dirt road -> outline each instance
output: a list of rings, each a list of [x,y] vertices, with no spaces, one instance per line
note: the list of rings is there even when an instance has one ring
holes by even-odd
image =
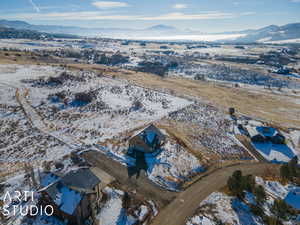
[[[160,211],[157,217],[155,217],[151,225],[184,225],[189,217],[193,216],[201,201],[202,201],[210,194],[226,185],[227,180],[230,175],[236,170],[241,170],[245,174],[263,175],[269,167],[278,170],[278,166],[273,164],[256,163],[254,164],[243,164],[235,166],[220,169],[201,179],[183,192],[179,193],[176,198],[168,205],[164,209]]]
[[[200,203],[202,201],[210,194],[215,191],[216,191],[225,186],[228,178],[235,170],[242,170],[243,174],[264,175],[268,169],[274,169],[278,172],[278,165],[263,163],[248,163],[236,165],[219,169],[211,172],[196,182],[187,189],[181,193],[171,192],[161,188],[150,181],[149,180],[146,175],[142,174],[138,179],[130,178],[129,180],[126,167],[115,161],[110,159],[105,155],[99,152],[90,151],[82,153],[82,157],[94,166],[96,166],[113,176],[123,185],[128,189],[135,188],[137,192],[150,199],[154,200],[158,205],[160,211],[157,217],[153,220],[152,225],[184,225],[187,219],[193,215]]]
[[[168,191],[156,185],[149,180],[145,174],[141,173],[138,180],[133,177],[129,179],[128,176],[127,167],[103,154],[103,153],[96,151],[98,150],[94,147],[91,148],[92,151],[85,152],[81,155],[86,161],[95,166],[103,170],[114,177],[120,182],[122,186],[128,190],[136,190],[138,194],[149,199],[154,200],[159,208],[164,207],[174,199],[176,194],[175,192]],[[64,143],[75,151],[81,150],[85,146],[74,138],[57,132],[48,128],[43,120],[27,101],[25,97],[24,91],[17,88],[16,91],[16,97],[18,102],[22,108],[25,114],[32,126],[40,130],[41,132],[51,136]]]
[[[82,157],[85,159],[91,164],[103,170],[116,178],[125,188],[130,190],[135,189],[137,193],[147,198],[155,201],[160,211],[157,217],[153,220],[152,225],[181,225],[185,224],[186,220],[194,214],[200,203],[202,201],[211,193],[218,190],[225,185],[229,176],[236,170],[242,170],[244,174],[263,175],[268,168],[274,168],[278,169],[278,165],[264,163],[244,164],[223,168],[215,171],[200,179],[183,192],[179,193],[171,192],[164,189],[151,182],[146,175],[141,173],[140,177],[137,179],[128,177],[127,167],[99,152],[95,151],[82,152]],[[54,133],[47,130],[45,125],[34,109],[30,106],[22,94],[17,94],[18,100],[24,111],[34,126],[43,132],[47,133],[64,142],[76,149],[79,144],[73,138],[61,136],[59,137]]]

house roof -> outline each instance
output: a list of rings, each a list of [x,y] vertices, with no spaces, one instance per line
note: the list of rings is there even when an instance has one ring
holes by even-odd
[[[157,147],[163,143],[163,142],[166,138],[166,136],[162,131],[152,124],[141,130],[140,130],[133,135],[129,140],[135,147],[137,149],[140,151],[149,152],[156,150]]]
[[[71,187],[75,187],[81,189],[92,189],[98,184],[101,182],[100,178],[93,173],[89,168],[79,168],[81,169],[71,171],[65,175],[61,178],[61,182],[67,186]]]
[[[46,187],[45,191],[51,198],[54,203],[59,207],[59,209],[66,213],[70,215],[74,215],[73,214],[83,197],[83,195],[77,191],[73,190],[65,185],[60,181],[58,181]]]
[[[164,139],[165,137],[165,135],[161,132],[162,131],[155,126],[156,125],[151,124],[145,128],[135,133],[132,137],[133,138],[137,136],[141,137],[143,139],[145,136],[149,143],[152,143],[155,137],[156,136],[157,136],[161,139]]]
[[[300,210],[300,188],[298,187],[296,187],[292,189],[285,198],[286,199],[284,199],[286,203],[287,203],[295,209]]]
[[[91,193],[95,192],[93,190],[96,185],[100,185],[100,188],[103,188],[115,179],[103,171],[97,168],[80,168],[76,170],[72,170],[60,178],[56,179],[53,183],[40,190],[46,192],[50,197],[54,203],[58,206],[60,210],[70,215],[72,215],[80,202],[83,198],[85,194]]]
[[[50,172],[45,172],[47,173],[42,173],[41,176],[42,177],[41,180],[41,186],[44,187],[48,186],[49,184],[53,183],[61,178],[59,176],[55,174]]]
[[[247,127],[246,125],[246,128],[251,138],[252,137],[253,137],[260,134],[256,129],[257,128],[248,125]]]
[[[262,126],[258,126],[257,128],[256,126],[256,129],[259,133],[265,137],[271,137],[276,135],[277,134],[277,130],[275,128],[271,127]]]

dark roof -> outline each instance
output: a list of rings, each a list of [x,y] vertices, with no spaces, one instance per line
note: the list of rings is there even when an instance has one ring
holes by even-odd
[[[67,186],[72,187],[74,187],[82,189],[88,189],[92,190],[95,186],[101,182],[101,180],[88,168],[79,168],[81,169],[71,171],[65,175],[61,178],[61,182]]]
[[[146,127],[143,131],[138,134],[138,136],[142,137],[142,138],[146,137],[150,143],[153,141],[154,136],[152,135],[157,135],[160,139],[164,139],[165,137],[165,136],[157,127],[152,124],[150,126]]]
[[[54,183],[45,188],[45,192],[49,195],[52,200],[59,208],[59,209],[68,214],[72,216],[75,211],[75,210],[80,203],[83,197],[83,195],[79,192],[71,189],[65,185],[60,181],[58,181]]]
[[[50,197],[55,204],[63,211],[71,215],[73,214],[77,206],[83,198],[84,194],[92,191],[95,186],[102,182],[89,168],[81,168],[79,169],[70,171],[65,175],[51,184],[41,190],[46,192]]]

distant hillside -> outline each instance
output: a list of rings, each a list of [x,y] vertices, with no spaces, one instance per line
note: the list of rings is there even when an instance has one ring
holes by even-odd
[[[13,28],[13,29],[24,30],[29,30],[41,32],[52,33],[58,34],[60,33],[65,34],[80,35],[80,32],[79,32],[81,28],[77,27],[67,26],[45,25],[33,25],[23,21],[16,21],[0,20],[0,27]]]
[[[281,41],[295,39],[300,39],[300,23],[292,23],[294,24],[289,24],[282,26],[271,25],[257,30],[253,30],[246,35],[246,36],[236,39],[235,41],[244,42],[262,42],[277,41]]]
[[[75,38],[78,37],[74,35],[56,34],[52,34],[34,31],[30,30],[21,29],[7,28],[9,27],[0,26],[0,39],[9,39],[13,38],[24,39],[34,39],[36,40],[48,38]]]
[[[157,25],[147,28],[147,30],[163,30],[161,31],[170,30],[177,30],[175,27],[171,26],[164,25],[160,24],[161,25]]]
[[[84,28],[73,26],[66,26],[44,25],[33,25],[23,21],[16,21],[0,20],[0,26],[8,28],[21,29],[32,30],[41,32],[54,33],[60,33],[87,36],[119,37],[130,36],[158,35],[163,34],[167,35],[170,34],[179,34],[183,32],[171,26],[159,25],[153,26],[145,29],[141,29],[119,28]]]
[[[124,38],[129,39],[132,37],[136,38],[139,37],[156,37],[158,38],[164,36],[164,37],[180,35],[203,35],[204,33],[200,31],[192,30],[188,29],[182,30],[175,27],[161,24],[153,26],[148,28],[142,29],[118,28],[84,28],[73,26],[40,25],[33,25],[23,21],[16,21],[0,20],[0,27],[11,28],[16,29],[27,30],[31,30],[35,31],[55,34],[59,33],[75,35],[88,36],[97,36],[113,38]],[[224,39],[223,42],[242,42],[247,43],[258,42],[279,41],[283,41],[296,39],[300,39],[300,23],[295,23],[282,26],[271,25],[260,29],[255,30],[251,29],[240,31],[217,33],[216,34],[240,34],[245,35],[234,40]]]

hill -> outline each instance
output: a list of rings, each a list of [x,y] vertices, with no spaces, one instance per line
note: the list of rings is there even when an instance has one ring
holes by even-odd
[[[243,42],[261,42],[280,41],[291,40],[300,38],[300,23],[292,23],[294,24],[289,24],[282,26],[271,25],[257,30],[252,30],[250,33],[243,37],[237,39],[236,41]]]
[[[30,30],[20,29],[16,29],[3,26],[0,26],[0,39],[9,39],[13,38],[20,39],[34,39],[36,40],[48,38],[77,38],[78,36],[66,34],[52,34]]]

